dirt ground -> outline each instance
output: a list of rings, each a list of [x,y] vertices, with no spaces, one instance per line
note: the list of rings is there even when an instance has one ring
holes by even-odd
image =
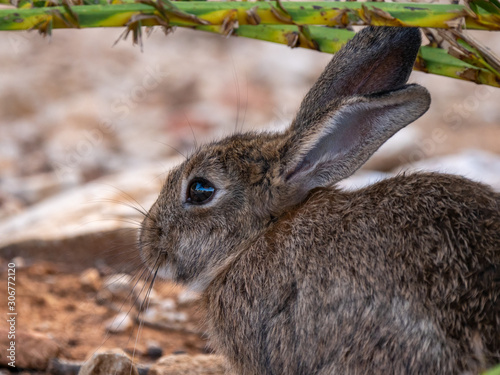
[[[150,346],[161,348],[163,355],[182,353],[194,354],[211,352],[202,334],[189,331],[202,331],[200,313],[196,304],[180,309],[190,317],[193,329],[161,329],[135,323],[131,328],[119,333],[109,333],[104,323],[113,319],[117,314],[117,309],[127,313],[134,318],[140,317],[138,311],[131,305],[129,296],[124,296],[123,300],[116,298],[110,303],[104,302],[98,296],[100,290],[91,290],[83,285],[78,274],[65,272],[57,265],[47,262],[37,262],[36,264],[16,270],[16,285],[18,324],[18,330],[40,333],[46,335],[56,342],[60,348],[59,359],[82,362],[92,356],[95,352],[107,349],[120,348],[135,358],[137,363],[149,364],[158,358],[158,351],[147,351]],[[182,289],[171,284],[156,284],[157,298],[172,299],[176,300]],[[0,280],[7,280],[7,263],[3,262],[1,266]],[[0,293],[6,293],[6,283],[1,283]],[[29,372],[42,374],[46,372]]]

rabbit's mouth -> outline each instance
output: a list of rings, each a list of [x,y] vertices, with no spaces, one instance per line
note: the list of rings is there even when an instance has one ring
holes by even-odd
[[[167,281],[172,281],[176,282],[176,276],[177,270],[174,264],[167,261],[167,254],[166,250],[161,250],[154,258],[151,256],[148,257],[146,254],[150,254],[150,250],[148,253],[141,247],[141,255],[142,261],[145,266],[154,277]]]
[[[181,274],[179,277],[177,268],[171,264],[165,264],[158,266],[147,266],[152,272],[156,272],[156,276],[161,279],[167,281],[174,281],[172,282],[180,283],[190,290],[200,293],[204,291],[213,278],[206,275],[200,275],[194,280],[184,280]]]

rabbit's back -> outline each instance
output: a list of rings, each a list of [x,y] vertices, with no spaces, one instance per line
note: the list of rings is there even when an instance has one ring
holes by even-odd
[[[500,196],[484,186],[459,177],[433,174],[415,174],[392,178],[355,192],[343,192],[333,189],[316,188],[301,205],[278,218],[262,237],[245,250],[208,288],[209,320],[216,343],[233,363],[239,364],[238,372],[245,374],[260,368],[260,373],[361,373],[368,370],[407,373],[452,373],[499,362],[500,288],[496,287],[500,279]],[[260,350],[248,351],[243,344]]]

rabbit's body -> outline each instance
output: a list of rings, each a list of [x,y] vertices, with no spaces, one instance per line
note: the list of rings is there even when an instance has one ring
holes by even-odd
[[[334,188],[336,183],[352,174],[393,134],[422,115],[429,108],[430,96],[422,86],[406,84],[421,42],[418,29],[368,28],[358,33],[332,60],[303,101],[294,121],[284,133],[240,133],[197,149],[186,161],[169,173],[159,197],[146,216],[141,229],[140,244],[143,259],[154,273],[202,291],[207,313],[209,333],[217,351],[225,355],[236,375],[287,374],[450,374],[476,371],[500,361],[500,195],[480,184],[458,177],[435,174],[401,175],[351,193]]]
[[[500,195],[467,179],[441,174],[413,174],[389,179],[355,192],[344,192],[334,189],[317,189],[303,202],[258,235],[253,243],[241,248],[238,256],[224,268],[207,289],[205,301],[216,347],[234,363],[236,374],[355,374],[380,373],[451,374],[473,369],[500,361],[500,357],[490,355],[500,347],[500,290],[490,288],[500,277]]]

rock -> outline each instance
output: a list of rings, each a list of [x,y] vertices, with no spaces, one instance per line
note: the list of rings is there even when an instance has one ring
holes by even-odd
[[[339,182],[338,186],[346,190],[354,190],[359,189],[391,176],[390,174],[380,172],[368,171],[361,170],[357,172],[352,176],[346,179]]]
[[[82,362],[69,361],[64,359],[55,358],[50,361],[47,371],[47,374],[54,375],[78,375],[80,368],[81,370]]]
[[[495,190],[500,191],[500,155],[493,154],[485,151],[470,149],[472,150],[466,150],[456,154],[426,159],[410,164],[402,166],[395,171],[397,173],[404,172],[427,171],[457,174],[466,177],[475,181],[481,182],[492,186]]]
[[[193,355],[181,354],[179,355],[172,355],[163,357],[149,369],[148,375],[218,375],[228,374],[223,357],[216,355]]]
[[[136,367],[127,355],[121,349],[113,349],[94,354],[81,368],[78,374],[81,375],[138,375],[138,371]]]
[[[403,172],[435,172],[455,174],[489,185],[496,191],[500,191],[500,156],[498,155],[478,150],[468,150],[456,154],[426,159],[410,164],[403,165],[389,173],[360,170],[351,177],[340,182],[338,186],[347,190],[352,190],[364,187]]]
[[[102,284],[101,278],[98,270],[94,268],[89,268],[81,273],[79,281],[84,289],[90,291],[94,292],[99,290],[101,288]]]
[[[158,343],[154,341],[151,341],[147,343],[146,355],[151,358],[155,360],[159,359],[163,354],[163,350]]]
[[[200,299],[200,294],[197,292],[187,289],[185,289],[178,295],[177,300],[180,306],[185,306],[191,305]]]
[[[144,311],[139,316],[143,324],[159,329],[174,330],[199,334],[204,334],[200,330],[200,326],[197,320],[183,312],[177,311],[167,311],[163,310],[157,305],[152,306],[150,305],[148,309]]]
[[[10,262],[15,264],[16,269],[21,269],[25,267],[26,267],[26,262],[24,258],[17,256],[18,257],[14,257]]]
[[[107,298],[104,296],[111,296],[114,300],[125,301],[133,301],[139,308],[145,305],[144,299],[148,293],[148,297],[151,301],[155,301],[153,304],[157,303],[158,297],[154,289],[148,290],[148,289],[142,280],[138,280],[137,278],[127,274],[122,273],[111,275],[105,279],[103,285],[101,293],[99,294],[99,298]]]
[[[130,312],[121,312],[113,318],[108,321],[105,325],[106,328],[109,333],[120,333],[129,331],[133,326],[133,321],[130,316]]]
[[[14,196],[22,202],[29,205],[36,203],[44,199],[71,187],[76,186],[82,182],[73,175],[68,175],[69,178],[60,179],[53,171],[49,173],[40,173],[21,178],[5,180],[0,186],[2,190]]]
[[[158,307],[165,311],[172,311],[176,309],[176,303],[173,299],[169,298],[168,298],[158,301]]]
[[[117,296],[121,296],[125,294],[129,295],[134,285],[132,276],[127,274],[122,273],[118,274],[114,274],[106,277],[102,286],[103,290],[109,291],[112,295]]]
[[[54,340],[49,337],[39,333],[19,330],[19,325],[15,334],[15,340],[8,339],[8,330],[0,327],[0,347],[4,348],[0,357],[0,366],[6,366],[11,361],[9,348],[15,348],[15,366],[18,368],[23,368],[35,370],[45,370],[51,359],[57,357],[60,351],[60,346]],[[8,353],[6,356],[4,353]]]
[[[102,305],[106,305],[111,307],[117,311],[121,311],[120,306],[126,303],[130,303],[135,302],[137,298],[134,295],[134,285],[132,276],[125,274],[114,274],[104,278],[101,289],[98,292],[96,296],[97,302]]]
[[[173,311],[166,311],[162,309],[158,306],[152,306],[145,311],[142,318],[146,321],[150,322],[161,323],[182,323],[188,320],[187,314],[183,312]]]

